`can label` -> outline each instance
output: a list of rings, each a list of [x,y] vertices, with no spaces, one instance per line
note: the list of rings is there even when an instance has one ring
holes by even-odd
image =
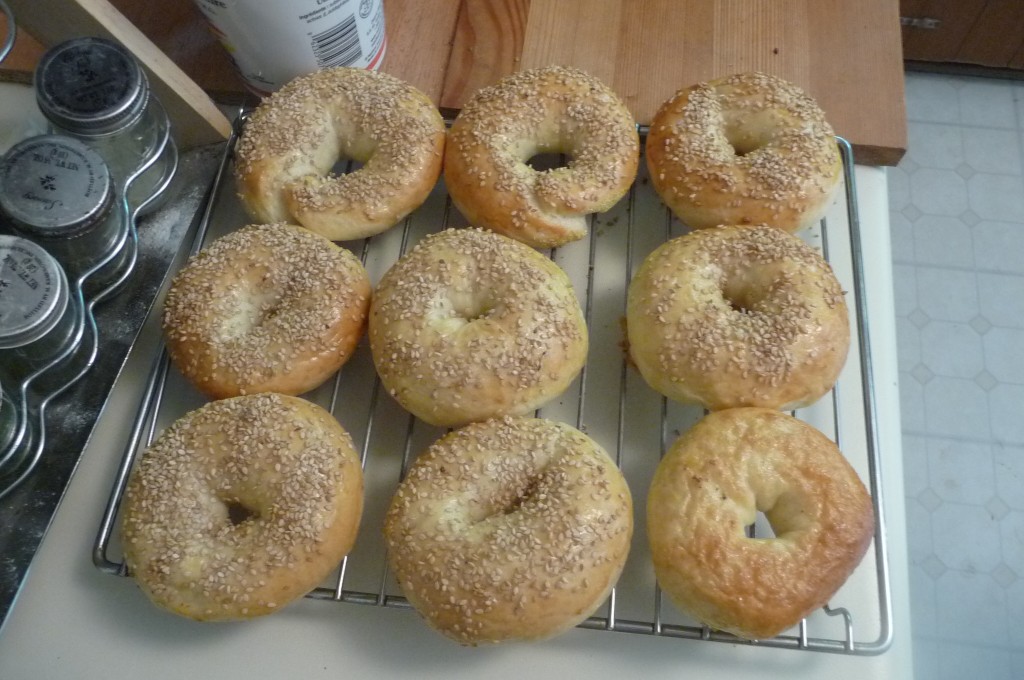
[[[207,19],[212,31],[229,53],[238,71],[250,89],[261,96],[269,94],[297,76],[325,68],[342,66],[375,70],[379,68],[386,49],[385,21],[382,0],[202,0],[194,0]]]

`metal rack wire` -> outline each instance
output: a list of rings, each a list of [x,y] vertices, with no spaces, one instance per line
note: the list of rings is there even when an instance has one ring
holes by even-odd
[[[48,422],[47,409],[53,402],[89,373],[100,349],[100,338],[94,311],[97,305],[113,297],[133,274],[138,257],[138,239],[137,224],[139,216],[158,202],[170,185],[178,167],[178,150],[172,137],[169,117],[155,98],[153,103],[160,128],[159,139],[144,162],[125,180],[123,188],[118,191],[118,208],[123,214],[124,229],[111,253],[70,283],[70,296],[76,300],[78,310],[71,341],[63,352],[24,378],[9,391],[15,411],[15,430],[6,450],[0,453],[0,499],[4,498],[35,470],[46,450],[50,431],[60,435],[61,424]],[[163,160],[162,173],[149,195],[130,204],[127,198],[130,188],[151,166]],[[90,280],[123,252],[129,253],[127,263],[120,277],[97,290],[91,291]],[[0,0],[0,9],[7,18],[9,32],[0,49],[0,62],[10,52],[15,36],[14,17],[7,5]]]
[[[833,391],[816,405],[795,413],[833,438],[869,486],[877,519],[874,541],[864,561],[829,605],[780,636],[768,640],[744,641],[689,619],[664,600],[653,576],[642,522],[637,522],[631,554],[618,584],[598,613],[581,624],[581,628],[844,654],[871,655],[885,652],[892,640],[890,596],[873,383],[852,152],[846,140],[838,139],[845,167],[845,196],[826,217],[803,237],[829,258],[841,282],[853,295],[856,331],[847,365]],[[605,215],[594,217],[587,239],[549,252],[550,256],[567,271],[582,302],[591,336],[591,355],[579,378],[559,400],[542,408],[538,415],[575,424],[604,446],[620,465],[633,491],[638,517],[642,517],[646,484],[672,439],[703,416],[702,411],[672,403],[649,389],[627,363],[620,348],[626,289],[635,268],[656,245],[686,230],[659,201],[643,169],[627,198]],[[331,579],[308,595],[315,599],[400,609],[411,608],[388,571],[380,529],[386,505],[414,456],[443,432],[409,416],[381,390],[365,342],[333,381],[304,396],[328,408],[347,428],[360,449],[366,484],[366,501],[360,538]],[[159,348],[94,542],[93,561],[102,572],[127,576],[116,533],[120,505],[130,472],[141,451],[175,418],[204,402],[171,367],[163,348]],[[347,246],[360,256],[374,280],[425,233],[465,224],[440,183],[424,205],[395,229]],[[208,239],[243,225],[246,219],[231,190],[224,191],[241,117],[215,180],[212,199],[197,232],[192,253]],[[759,520],[751,535],[772,536],[766,522]]]

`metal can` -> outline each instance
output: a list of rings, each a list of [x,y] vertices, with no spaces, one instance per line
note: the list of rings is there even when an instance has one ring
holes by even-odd
[[[386,51],[385,19],[382,0],[292,0],[288,2],[277,0],[193,0],[209,22],[212,31],[228,52],[247,86],[258,95],[266,96],[297,76],[325,68],[341,66],[378,70]]]
[[[80,339],[81,302],[79,296],[70,294],[67,278],[59,263],[38,244],[18,236],[0,235],[0,377],[8,384],[18,384],[38,369],[62,365],[61,357],[69,358]]]
[[[169,124],[165,113],[152,96],[145,73],[131,54],[119,44],[102,38],[84,37],[63,42],[49,49],[39,61],[35,73],[36,98],[40,109],[55,132],[76,137],[97,150],[107,162],[120,190],[154,155],[161,154],[132,184],[127,197],[131,205],[138,206],[152,195],[168,170],[170,152],[168,145],[160,146]]]
[[[104,160],[96,151],[74,138],[55,135],[43,135],[24,140],[10,149],[0,161],[0,209],[8,216],[17,232],[36,241],[59,260],[69,276],[76,280],[86,277],[83,285],[90,291],[97,291],[123,278],[131,264],[126,215],[119,202],[114,201],[115,191],[110,172]]]

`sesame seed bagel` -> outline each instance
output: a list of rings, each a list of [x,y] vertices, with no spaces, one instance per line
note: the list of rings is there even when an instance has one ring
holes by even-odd
[[[633,522],[631,495],[621,472],[598,444],[569,425],[534,418],[505,418],[476,423],[444,436],[418,457],[391,501],[384,528],[389,562],[406,597],[434,629],[463,644],[549,638],[585,620],[605,600],[620,574],[629,550]]]
[[[798,87],[779,78],[761,73],[746,73],[696,85],[680,91],[662,105],[652,121],[646,144],[646,157],[654,188],[676,216],[693,229],[727,224],[769,224],[793,233],[820,219],[832,201],[841,179],[842,166],[833,131],[816,102]]]
[[[259,394],[211,402],[175,421],[145,452],[131,474],[123,506],[121,535],[127,567],[152,602],[177,614],[197,620],[222,620],[248,618],[270,613],[310,591],[334,570],[354,544],[362,510],[363,480],[359,458],[347,433],[326,410],[298,398],[273,394]]]
[[[424,201],[440,175],[445,134],[444,122],[434,104],[421,91],[387,74],[360,69],[331,68],[294,79],[261,103],[245,126],[235,152],[236,177],[242,204],[256,222],[295,222],[332,240],[350,240],[377,234],[396,224]],[[365,164],[359,169],[339,176],[330,171],[340,159],[351,159]]]
[[[567,276],[555,263],[525,245],[501,235],[478,229],[452,229],[427,236],[385,274],[376,289],[370,311],[369,336],[373,359],[385,388],[402,406],[422,420],[435,425],[454,426],[503,415],[525,415],[564,391],[585,364],[589,338],[580,306]]]
[[[166,298],[163,317],[164,336],[171,359],[187,379],[204,393],[216,399],[256,392],[277,392],[298,395],[321,384],[349,359],[364,331],[371,293],[369,278],[357,257],[323,237],[294,225],[251,225],[216,240],[189,261],[174,278]]]
[[[873,536],[874,518],[870,496],[859,478],[834,443],[817,430],[792,416],[768,409],[746,408],[715,412],[705,417],[674,443],[655,471],[647,499],[647,529],[657,581],[677,606],[712,627],[749,639],[766,639],[785,631],[828,601],[859,564]],[[775,538],[749,538],[745,532],[761,511],[771,524]]]
[[[627,305],[627,327],[630,355],[650,387],[676,401],[698,403],[711,410],[745,406],[792,409],[811,404],[832,388],[845,362],[849,345],[849,318],[842,289],[826,260],[798,238],[772,227],[726,226],[695,231],[665,243],[647,257],[629,286]]]
[[[613,91],[597,79],[575,68],[550,67],[515,73],[476,93],[461,111],[450,130],[445,155],[444,180],[454,203],[472,224],[489,228],[535,247],[554,247],[582,238],[587,232],[586,215],[610,209],[628,190],[636,174],[639,152],[639,137],[631,113]],[[526,164],[532,156],[554,152],[571,156],[567,166],[539,172]]]

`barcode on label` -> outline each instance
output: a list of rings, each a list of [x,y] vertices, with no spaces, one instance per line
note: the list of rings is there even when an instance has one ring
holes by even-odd
[[[351,15],[345,20],[332,28],[312,36],[311,44],[318,66],[324,68],[339,66],[348,66],[360,60],[362,56],[355,16]]]

